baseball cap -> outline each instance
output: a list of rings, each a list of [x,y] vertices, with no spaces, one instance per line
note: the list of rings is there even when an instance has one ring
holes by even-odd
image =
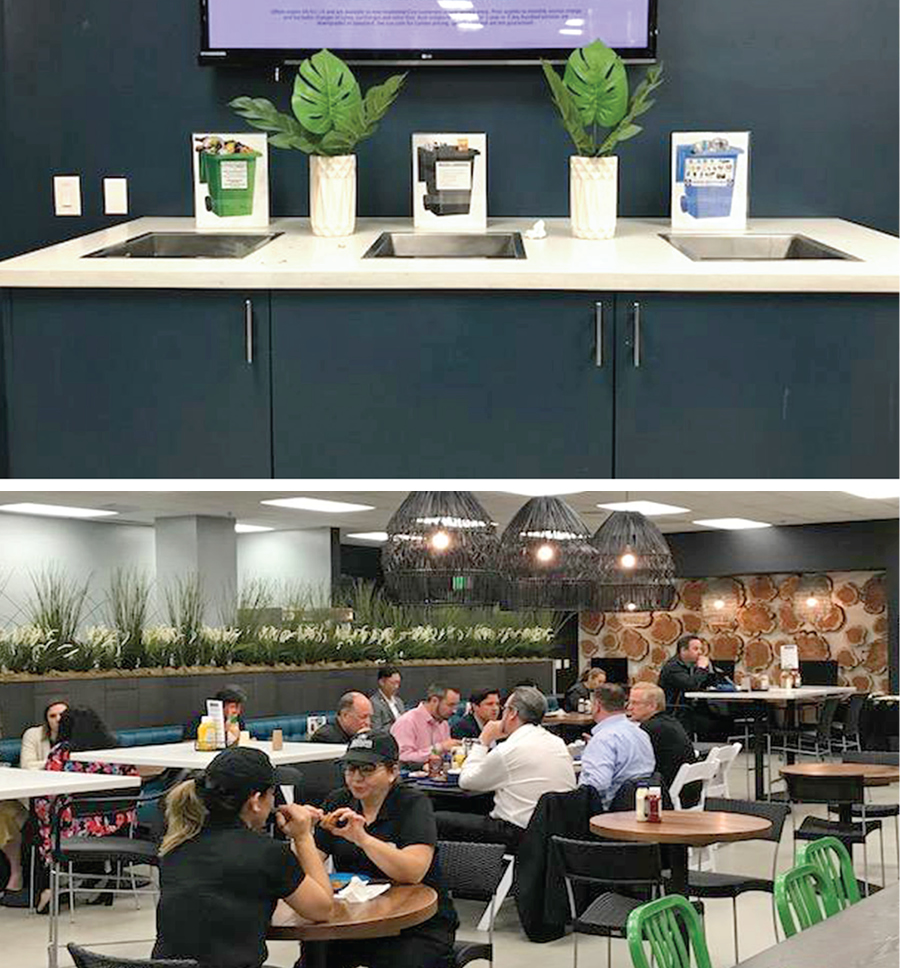
[[[247,694],[243,688],[235,684],[228,684],[217,692],[213,698],[225,702],[232,702],[246,705],[248,700]]]
[[[249,796],[252,792],[265,790],[275,786],[286,785],[296,785],[302,783],[302,775],[300,771],[289,767],[274,766],[263,751],[248,747],[233,747],[218,754],[206,768],[203,785],[209,789],[219,790],[225,793],[244,796]]]
[[[393,764],[399,761],[399,747],[394,737],[388,731],[374,731],[364,730],[354,735],[348,744],[346,752],[339,762],[343,764],[364,763],[380,763]]]

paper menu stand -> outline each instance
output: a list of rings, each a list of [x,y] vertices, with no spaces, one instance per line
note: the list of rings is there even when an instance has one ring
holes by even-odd
[[[327,716],[312,715],[307,717],[306,723],[307,733],[307,739],[311,738],[316,731],[327,724]]]
[[[780,663],[782,670],[795,670],[799,669],[799,665],[798,648],[796,644],[787,644],[780,647]]]
[[[671,224],[673,232],[700,233],[706,232],[745,231],[747,224],[750,149],[748,132],[695,132],[672,132],[672,157]]]
[[[486,134],[443,133],[427,134],[415,133],[412,137],[413,201],[414,228],[418,230],[448,232],[471,231],[482,232],[486,231]]]
[[[218,749],[225,749],[226,745],[226,739],[224,715],[224,708],[222,700],[207,699],[206,703],[207,709],[207,714],[212,720],[216,728],[216,745]]]

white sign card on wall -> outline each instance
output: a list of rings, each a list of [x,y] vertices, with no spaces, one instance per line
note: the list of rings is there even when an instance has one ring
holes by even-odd
[[[745,231],[747,223],[750,150],[750,131],[738,132],[673,132],[671,159],[671,225],[673,231],[700,232]]]
[[[267,138],[265,134],[243,133],[193,133],[191,140],[195,217],[196,228],[212,229],[221,228],[225,229],[267,227],[269,223],[268,154]]]
[[[486,134],[431,134],[417,133],[412,136],[413,205],[414,225],[415,230],[454,232],[461,231],[485,231],[487,226],[486,209]]]

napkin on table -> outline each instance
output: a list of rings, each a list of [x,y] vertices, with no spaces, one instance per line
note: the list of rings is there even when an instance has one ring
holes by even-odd
[[[336,897],[342,900],[350,902],[364,902],[372,899],[387,891],[391,885],[389,884],[379,884],[373,885],[367,884],[354,875],[346,886],[335,894]]]

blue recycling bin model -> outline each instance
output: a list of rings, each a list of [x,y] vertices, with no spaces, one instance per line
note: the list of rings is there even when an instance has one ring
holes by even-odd
[[[676,149],[676,181],[684,183],[684,194],[680,199],[682,210],[695,218],[728,217],[731,213],[733,191],[739,155],[743,153],[743,148],[731,147],[725,139],[689,145],[678,145]]]

